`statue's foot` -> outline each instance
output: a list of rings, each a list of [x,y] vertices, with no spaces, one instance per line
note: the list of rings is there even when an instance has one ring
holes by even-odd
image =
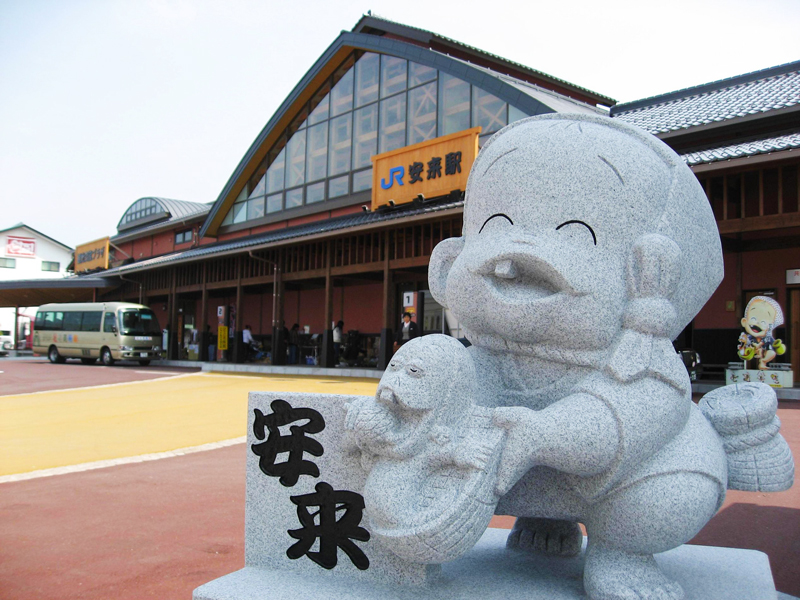
[[[538,518],[520,517],[516,521],[506,543],[507,548],[534,551],[550,555],[567,557],[576,556],[580,553],[584,536],[577,522]]]
[[[685,596],[681,586],[676,582],[670,580],[661,572],[652,555],[633,554],[591,543],[587,552],[584,574],[584,583],[586,592],[590,600],[683,600]]]

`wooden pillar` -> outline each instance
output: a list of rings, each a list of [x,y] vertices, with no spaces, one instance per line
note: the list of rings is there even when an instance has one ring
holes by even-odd
[[[20,346],[19,341],[19,306],[15,305],[14,310],[14,321],[13,338],[14,350],[18,350]]]
[[[332,263],[333,242],[329,240],[326,246],[325,294],[324,322],[323,341],[321,356],[321,366],[329,368],[334,367],[336,363],[336,358],[334,354],[332,322],[333,320],[333,280],[331,275]]]
[[[169,326],[168,345],[168,358],[171,360],[177,360],[179,357],[178,346],[180,342],[180,333],[178,329],[177,292],[176,293],[177,281],[177,273],[175,268],[172,269],[170,291],[168,301]]]
[[[201,292],[201,302],[200,315],[198,321],[198,325],[200,349],[200,360],[205,361],[209,360],[208,352],[209,338],[207,331],[207,316],[208,300],[207,277],[207,263],[204,263],[202,271]]]
[[[272,353],[272,365],[286,365],[286,341],[283,328],[284,314],[284,283],[282,278],[284,254],[283,249],[279,249],[276,259],[277,266],[274,272],[274,291],[275,297],[273,305]]]
[[[383,234],[384,235],[383,278],[383,324],[381,332],[380,345],[378,360],[378,368],[385,369],[388,365],[393,354],[393,350],[394,338],[392,329],[394,320],[394,287],[392,279],[392,273],[390,269],[390,231],[386,230]]]
[[[242,269],[243,257],[239,256],[237,260],[236,270],[237,268],[235,311],[235,324],[233,356],[233,362],[240,363],[245,362],[246,354],[246,350],[243,346],[241,332],[243,331],[245,324],[242,308],[243,300],[242,275]]]

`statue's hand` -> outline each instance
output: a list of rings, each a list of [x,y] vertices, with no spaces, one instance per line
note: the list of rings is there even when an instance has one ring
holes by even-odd
[[[535,411],[522,407],[496,408],[493,414],[493,421],[495,425],[507,430],[504,448],[499,467],[496,491],[500,496],[506,494],[517,482],[534,464],[534,454],[536,450],[536,438],[534,426],[537,420],[537,416]]]
[[[475,470],[482,470],[486,468],[492,453],[492,447],[488,444],[481,442],[474,442],[469,444],[461,444],[458,449],[456,456],[456,461],[459,466]]]

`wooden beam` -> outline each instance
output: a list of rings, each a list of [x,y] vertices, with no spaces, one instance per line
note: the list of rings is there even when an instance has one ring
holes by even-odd
[[[383,232],[384,238],[383,285],[383,329],[393,329],[393,288],[392,275],[389,257],[390,251],[389,231]]]
[[[744,232],[777,229],[800,226],[800,213],[788,213],[781,215],[772,215],[739,219],[734,219],[717,222],[720,234],[730,234]]]

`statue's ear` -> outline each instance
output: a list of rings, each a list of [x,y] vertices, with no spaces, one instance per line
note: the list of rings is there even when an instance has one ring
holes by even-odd
[[[669,299],[675,290],[681,278],[681,250],[674,241],[660,234],[648,234],[639,238],[634,244],[628,265],[628,283],[632,298],[660,298]]]
[[[428,279],[430,291],[436,301],[442,306],[446,306],[446,284],[447,278],[454,262],[464,248],[464,237],[458,237],[456,238],[449,238],[442,241],[434,248],[430,260],[428,270]]]

